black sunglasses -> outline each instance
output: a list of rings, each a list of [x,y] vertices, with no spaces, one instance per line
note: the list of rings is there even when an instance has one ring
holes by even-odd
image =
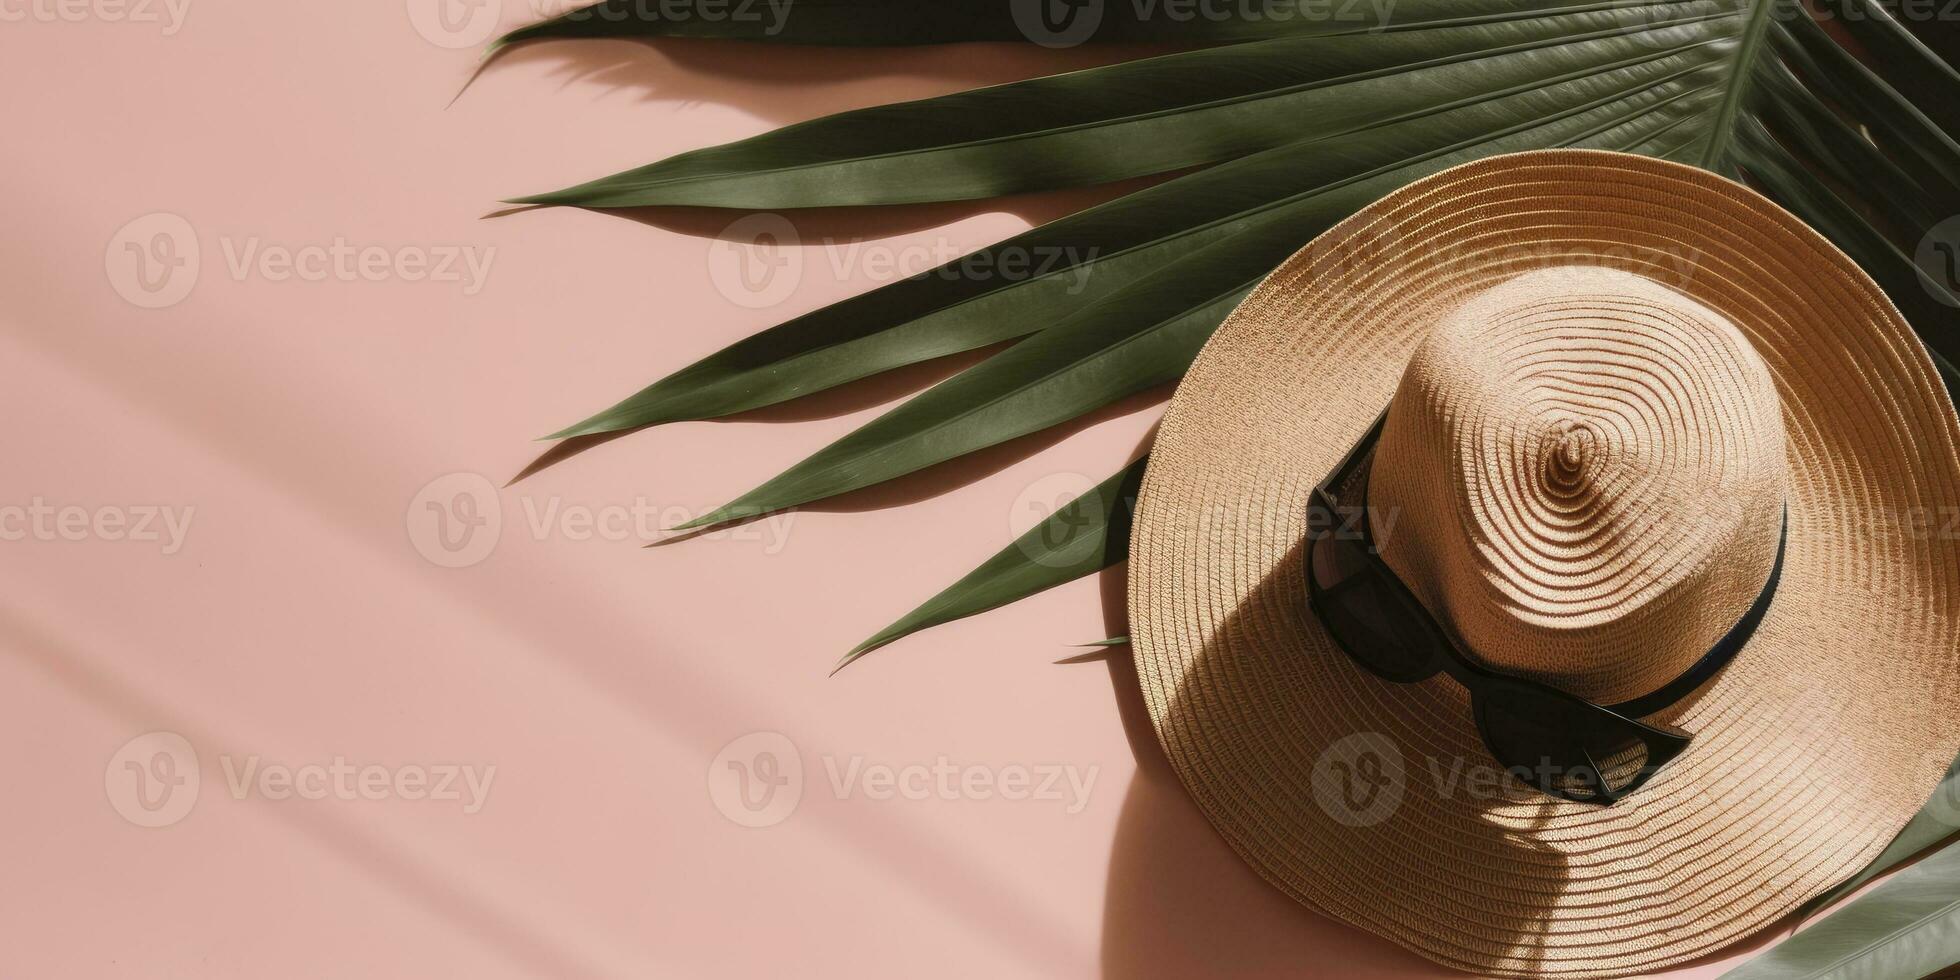
[[[1463,652],[1377,553],[1367,510],[1367,485],[1375,448],[1387,416],[1386,410],[1313,493],[1307,564],[1311,608],[1338,644],[1359,666],[1388,681],[1409,685],[1445,672],[1470,691],[1474,722],[1493,757],[1518,780],[1550,796],[1580,803],[1611,805],[1642,786],[1690,745],[1692,735],[1677,728],[1635,720],[1672,706],[1722,670],[1749,639],[1768,608],[1781,572],[1787,531],[1787,506],[1776,557],[1763,591],[1742,618],[1689,670],[1651,694],[1610,706],[1598,705],[1538,682],[1494,672]]]

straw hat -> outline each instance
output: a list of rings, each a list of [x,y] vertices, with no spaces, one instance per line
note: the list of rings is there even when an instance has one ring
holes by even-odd
[[[1129,605],[1135,656],[1149,713],[1174,768],[1213,824],[1258,872],[1297,900],[1456,968],[1499,976],[1623,976],[1702,956],[1780,917],[1870,862],[1921,806],[1960,746],[1960,553],[1960,421],[1925,349],[1876,286],[1826,240],[1753,191],[1699,169],[1615,152],[1555,150],[1494,157],[1445,171],[1398,190],[1326,233],[1271,274],[1209,341],[1172,400],[1151,454],[1132,535]],[[1464,688],[1445,677],[1397,686],[1358,668],[1310,611],[1305,562],[1309,494],[1385,410],[1367,500],[1382,559],[1476,661],[1602,704],[1635,698],[1682,674],[1753,605],[1787,533],[1780,578],[1754,636],[1715,678],[1650,721],[1694,733],[1692,745],[1644,786],[1610,807],[1554,800],[1506,776],[1477,735]]]

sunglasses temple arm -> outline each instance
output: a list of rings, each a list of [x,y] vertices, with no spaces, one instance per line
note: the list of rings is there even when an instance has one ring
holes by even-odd
[[[1587,747],[1580,745],[1580,751],[1586,763],[1582,775],[1588,778],[1597,794],[1595,801],[1602,804],[1610,804],[1618,801],[1621,795],[1609,787],[1600,766]]]

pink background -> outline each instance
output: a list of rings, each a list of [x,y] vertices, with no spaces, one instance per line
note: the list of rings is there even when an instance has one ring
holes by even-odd
[[[460,471],[503,485],[545,447],[530,441],[750,332],[892,278],[871,256],[975,247],[1105,197],[1109,190],[953,206],[791,216],[805,245],[801,279],[779,306],[740,306],[708,274],[730,214],[699,211],[625,217],[560,209],[482,218],[497,202],[833,111],[1084,66],[1115,53],[990,46],[860,52],[764,49],[706,43],[550,43],[503,56],[449,109],[477,54],[431,43],[401,0],[342,4],[192,0],[179,28],[112,18],[100,0],[74,22],[49,13],[0,27],[0,75],[9,94],[0,330],[0,506],[195,508],[183,544],[47,535],[0,543],[0,717],[10,747],[0,828],[0,976],[428,976],[1456,976],[1378,940],[1297,908],[1234,859],[1174,782],[1143,719],[1127,657],[1057,664],[1122,625],[1120,571],[913,638],[827,678],[838,655],[1002,547],[1053,491],[1104,477],[1134,456],[1158,410],[1161,392],[1058,432],[809,510],[740,535],[644,549],[638,536],[531,531],[531,512],[646,506],[690,516],[729,499],[946,372],[942,365],[747,419],[645,431],[565,460],[495,494],[503,532],[484,561],[456,569],[426,561],[408,530],[431,481]],[[222,765],[495,765],[480,812],[440,800],[234,797]],[[1095,779],[1078,813],[1056,800],[839,798],[824,767],[932,765],[940,756],[964,767],[1066,766]],[[480,290],[387,274],[309,282],[229,269],[227,250],[333,245],[496,250]],[[774,827],[744,828],[720,812],[707,777],[723,745],[756,730],[785,734],[805,770],[800,806]],[[170,826],[144,828],[118,814],[119,749],[159,730],[188,740],[203,778],[196,805]],[[119,228],[157,211],[188,221],[202,261],[182,302],[147,310],[118,295]],[[505,26],[533,19],[530,3],[504,0]],[[823,241],[863,259],[837,274]]]

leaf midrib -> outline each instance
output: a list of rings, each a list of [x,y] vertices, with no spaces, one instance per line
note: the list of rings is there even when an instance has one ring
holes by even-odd
[[[1771,19],[1768,14],[1781,0],[1754,0],[1756,5],[1750,12],[1750,18],[1744,29],[1732,63],[1723,102],[1712,125],[1699,167],[1713,171],[1715,163],[1727,150],[1743,95],[1751,82],[1754,59],[1766,33],[1767,26]]]

